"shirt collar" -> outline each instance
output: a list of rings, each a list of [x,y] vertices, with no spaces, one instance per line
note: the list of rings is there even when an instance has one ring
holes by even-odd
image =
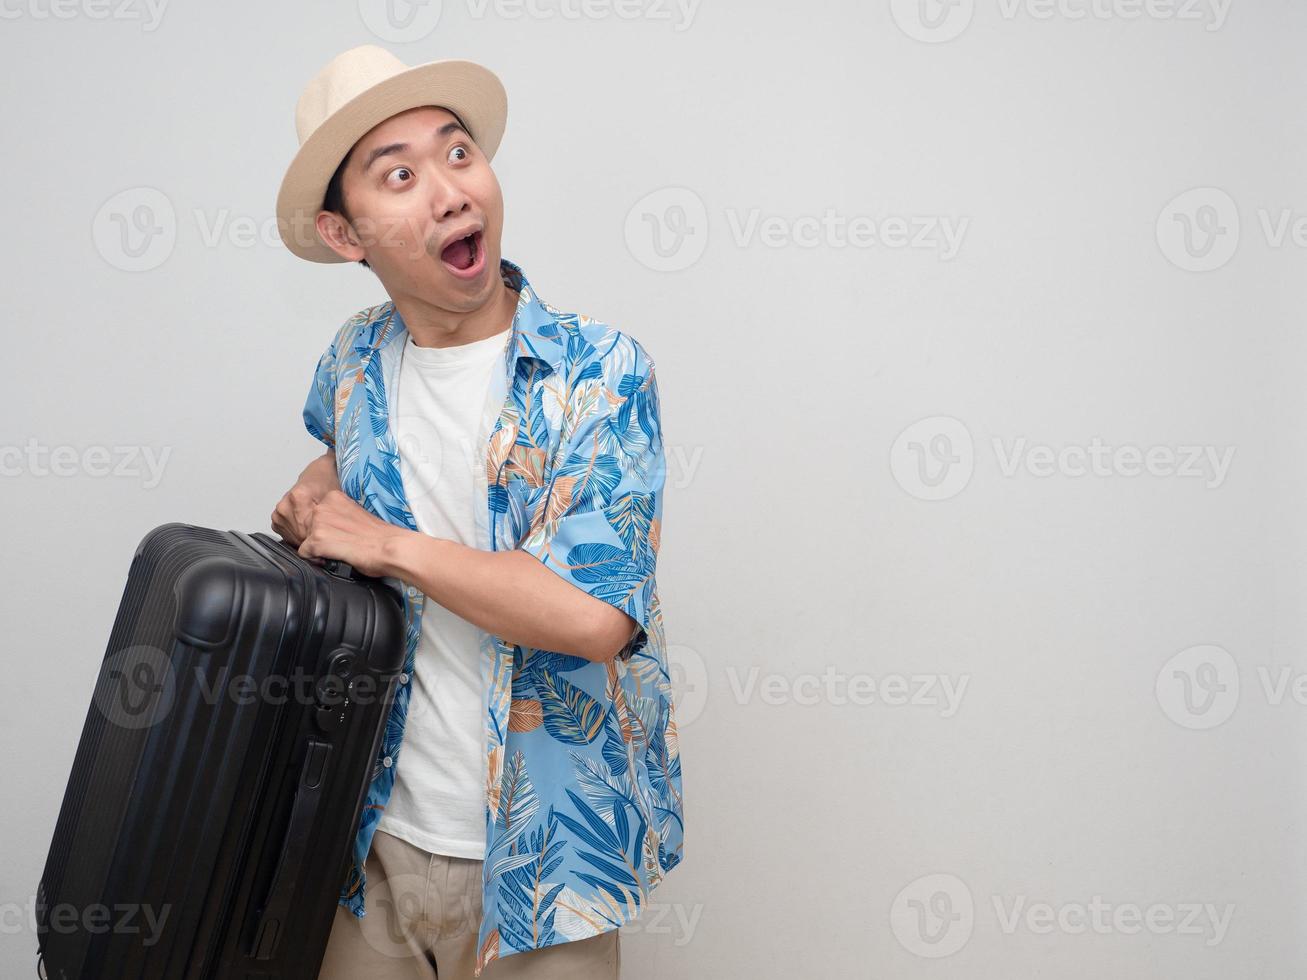
[[[557,371],[562,365],[566,349],[566,337],[553,310],[539,298],[519,265],[505,258],[501,258],[500,276],[514,290],[519,292],[518,306],[514,316],[510,352],[509,376],[511,377],[516,359],[523,357],[535,359]]]
[[[524,358],[535,360],[556,371],[562,366],[566,349],[566,334],[559,324],[555,313],[539,298],[519,265],[501,256],[500,265],[500,277],[507,285],[519,293],[518,302],[512,324],[512,333],[506,355],[507,376],[512,379],[517,360]],[[390,300],[390,307],[383,334],[375,345],[380,347],[407,336],[408,331],[398,310]]]

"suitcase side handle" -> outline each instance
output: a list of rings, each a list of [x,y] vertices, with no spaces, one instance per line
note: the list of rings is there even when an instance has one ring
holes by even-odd
[[[328,573],[341,578],[352,579],[355,575],[353,567],[342,560],[334,559],[324,559],[324,565],[325,569]]]
[[[332,749],[332,744],[310,736],[295,795],[285,837],[276,869],[266,898],[260,910],[250,954],[255,960],[269,960],[275,956],[282,937],[282,925],[289,913],[294,894],[306,864],[309,840],[316,822],[316,815],[321,801],[325,774]]]

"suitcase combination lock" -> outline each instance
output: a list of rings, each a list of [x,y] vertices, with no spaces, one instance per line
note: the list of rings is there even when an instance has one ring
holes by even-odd
[[[340,650],[331,657],[326,671],[318,680],[315,686],[317,709],[314,717],[318,727],[324,732],[332,732],[343,723],[346,710],[355,686],[353,682],[357,663],[357,653],[349,650]]]

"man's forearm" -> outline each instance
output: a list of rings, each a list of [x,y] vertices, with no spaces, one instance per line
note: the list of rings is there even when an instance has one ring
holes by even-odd
[[[632,632],[635,622],[611,605],[580,590],[544,566],[536,557],[522,550],[488,552],[445,539],[405,530],[395,536],[388,545],[385,573],[409,583],[458,616],[508,642],[598,660],[611,659]]]
[[[329,448],[322,454],[311,461],[300,475],[301,481],[307,478],[319,482],[322,486],[339,488],[336,457],[334,448]]]

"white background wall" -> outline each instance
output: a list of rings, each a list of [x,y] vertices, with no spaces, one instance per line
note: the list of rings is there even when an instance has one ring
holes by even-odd
[[[669,468],[659,580],[678,686],[686,805],[685,860],[623,937],[625,977],[1174,978],[1297,977],[1307,970],[1303,747],[1307,734],[1303,328],[1306,6],[1287,0],[930,0],[814,3],[642,0],[444,0],[444,4],[190,2],[3,0],[2,203],[4,616],[0,974],[34,976],[33,897],[127,566],[142,535],[167,520],[256,531],[316,447],[299,420],[315,361],[345,316],[386,298],[370,271],[298,261],[275,238],[272,204],[295,142],[292,110],[301,87],[335,53],[360,43],[383,43],[408,63],[463,56],[495,69],[509,91],[509,127],[494,164],[507,197],[505,249],[550,304],[605,319],[637,336],[657,361]],[[45,474],[32,467],[27,447],[133,447],[162,459],[162,472]]]

